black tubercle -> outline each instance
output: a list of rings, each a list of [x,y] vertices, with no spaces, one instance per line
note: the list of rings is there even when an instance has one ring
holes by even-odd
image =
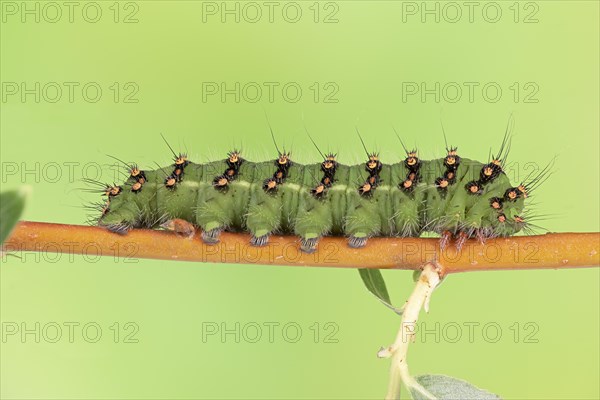
[[[456,154],[457,147],[447,149],[448,153],[444,159],[444,165],[446,169],[442,177],[438,177],[435,182],[439,192],[445,194],[447,191],[448,187],[456,183],[456,173],[459,166],[461,162],[461,157]],[[448,183],[444,187],[444,182]]]
[[[164,183],[165,187],[170,190],[175,190],[176,188],[177,183],[179,182],[178,177],[173,174],[171,174],[165,178]]]
[[[513,202],[523,196],[523,193],[516,187],[511,187],[506,190],[503,197],[504,201],[511,201]]]
[[[502,169],[500,165],[493,163],[488,163],[481,168],[480,175],[480,181],[486,183],[491,182],[495,179],[502,173]]]
[[[402,191],[408,194],[412,194],[414,191],[417,185],[421,180],[420,168],[422,164],[420,160],[416,154],[417,150],[413,150],[409,152],[407,150],[407,156],[404,161],[404,165],[408,170],[405,180],[398,184],[398,188]]]
[[[376,153],[369,155],[369,160],[365,164],[365,170],[369,173],[369,177],[358,187],[358,191],[361,196],[366,197],[370,197],[378,186],[380,182],[380,172],[382,168],[382,164],[379,159]]]
[[[217,190],[224,192],[228,190],[229,186],[229,182],[230,182],[226,175],[222,175],[215,177],[213,180],[213,187]]]
[[[278,185],[283,184],[288,176],[289,168],[293,163],[289,157],[289,153],[280,153],[279,157],[275,159],[274,163],[277,168],[272,177],[265,180],[263,184],[263,190],[268,193],[272,193],[276,192]]]
[[[480,195],[483,193],[484,185],[482,182],[478,181],[469,181],[465,186],[465,188],[469,194],[474,195]]]
[[[329,154],[326,158],[321,164],[321,170],[324,174],[319,184],[311,190],[311,194],[318,199],[323,199],[335,180],[335,174],[338,164],[335,160],[335,155]]]
[[[240,167],[244,160],[240,157],[240,153],[237,151],[233,151],[228,153],[228,158],[225,160],[228,166],[228,167],[223,174],[216,176],[213,180],[213,187],[217,190],[225,192],[228,188],[228,183],[233,182],[238,176]]]

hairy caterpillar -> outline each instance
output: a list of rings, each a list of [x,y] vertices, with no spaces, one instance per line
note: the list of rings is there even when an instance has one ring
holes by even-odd
[[[203,242],[217,243],[222,230],[250,232],[252,245],[262,246],[268,243],[269,235],[276,232],[300,236],[302,251],[315,252],[319,238],[326,235],[346,235],[350,247],[363,247],[371,236],[419,236],[424,232],[440,233],[442,247],[454,236],[459,248],[467,238],[487,238],[512,235],[531,226],[523,216],[526,197],[544,180],[549,168],[517,185],[512,184],[502,168],[510,147],[510,137],[507,130],[498,153],[486,163],[460,157],[456,147],[446,147],[447,153],[442,159],[421,160],[416,149],[408,150],[403,144],[405,159],[390,165],[383,163],[378,154],[365,150],[368,159],[365,163],[351,166],[339,163],[335,154],[325,154],[321,163],[302,165],[293,161],[289,152],[279,151],[276,159],[263,162],[252,162],[243,158],[239,150],[230,151],[225,159],[201,164],[190,162],[186,154],[173,152],[174,162],[169,166],[152,170],[142,170],[136,165],[127,165],[128,180],[121,185],[102,185],[102,191],[108,200],[95,206],[102,213],[94,222],[115,232],[124,234],[133,227],[156,228],[169,221],[183,220],[201,228]]]

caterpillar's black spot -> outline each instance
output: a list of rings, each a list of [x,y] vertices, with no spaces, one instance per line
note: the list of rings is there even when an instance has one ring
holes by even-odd
[[[216,177],[213,179],[213,187],[217,190],[225,192],[228,188],[229,180],[227,176],[225,175],[221,175]]]
[[[420,167],[421,169],[421,162],[417,156],[416,149],[411,151],[407,151],[407,156],[404,161],[404,165],[409,171],[406,176],[405,180],[398,184],[398,188],[407,194],[411,194],[414,190],[417,185],[421,180]]]
[[[326,188],[330,188],[333,184],[334,180],[333,177],[325,176],[321,181],[322,184],[325,185]]]
[[[130,178],[142,184],[144,184],[145,183],[147,179],[144,171],[140,170],[136,165],[133,165],[130,170]]]
[[[481,195],[483,192],[483,185],[481,182],[477,181],[469,181],[465,186],[465,188],[469,194],[474,195]]]
[[[265,192],[270,193],[274,193],[277,191],[278,183],[276,179],[274,178],[268,178],[264,180],[263,185],[262,187]]]
[[[332,179],[335,174],[338,164],[336,160],[336,155],[334,154],[328,154],[325,159],[321,164],[321,170],[325,175],[331,177]]]
[[[449,185],[449,181],[446,178],[440,177],[436,179],[435,184],[435,185],[441,193],[446,193]]]
[[[280,153],[278,158],[274,161],[275,165],[279,170],[286,171],[286,173],[289,168],[289,167],[293,165],[293,164],[290,158],[290,153],[287,153],[283,152],[285,153]]]
[[[447,150],[447,154],[444,159],[444,165],[446,169],[443,176],[436,179],[435,184],[441,194],[445,196],[448,187],[456,182],[456,172],[460,164],[461,160],[460,156],[457,155],[457,147],[452,147]]]
[[[379,174],[382,168],[382,164],[377,153],[373,153],[369,155],[369,159],[368,160],[365,164],[365,169],[371,176]]]
[[[375,188],[368,180],[358,187],[358,191],[360,195],[366,197],[370,197],[372,194]]]
[[[241,157],[241,153],[237,150],[235,150],[228,153],[228,157],[226,161],[228,165],[229,168],[236,171],[236,173],[239,169],[244,160]]]
[[[444,175],[444,178],[448,180],[449,185],[454,185],[452,184],[456,183],[456,173],[453,171],[446,171]]]
[[[222,175],[219,175],[214,178],[212,183],[214,188],[225,193],[228,189],[228,184],[233,181],[237,178],[239,172],[239,168],[243,161],[240,155],[239,151],[236,150],[228,153],[228,158],[225,160],[228,166]]]
[[[419,169],[421,165],[421,161],[420,160],[417,156],[417,151],[415,150],[411,150],[413,151],[408,152],[406,158],[404,162],[405,167],[411,172],[415,172],[416,173]]]
[[[503,197],[505,201],[510,201],[512,202],[516,201],[519,197],[524,196],[522,192],[518,190],[518,188],[513,187],[507,189]]]
[[[447,149],[448,153],[447,155],[444,159],[444,165],[447,169],[447,171],[456,171],[456,170],[460,164],[461,160],[460,156],[457,155],[457,147]]]
[[[525,222],[524,218],[521,217],[517,215],[513,217],[515,223],[516,222],[517,224],[521,224],[525,223]]]
[[[280,184],[284,182],[284,181],[287,177],[287,170],[278,170],[274,173],[273,177],[279,185]]]
[[[322,183],[321,183],[315,187],[316,188],[311,189],[311,193],[315,198],[322,199],[324,196],[326,192],[326,186]]]
[[[335,159],[336,155],[332,154],[328,154],[325,159],[321,164],[321,170],[324,175],[319,184],[311,190],[311,194],[316,198],[322,200],[325,196],[328,190],[333,184],[335,174],[338,164]]]
[[[177,184],[183,180],[185,167],[187,167],[190,163],[187,158],[187,154],[181,153],[174,158],[174,162],[173,166],[174,168],[172,173],[170,176],[174,178]]]
[[[133,183],[131,187],[131,191],[134,193],[139,193],[142,189],[142,182],[138,181],[134,183]]]
[[[498,215],[497,220],[502,223],[506,222],[506,218],[505,214],[502,213]]]
[[[494,197],[490,199],[490,207],[497,210],[501,210],[503,201],[501,198],[497,197]]]
[[[170,190],[174,190],[176,187],[177,182],[178,184],[178,180],[176,176],[172,174],[165,178],[164,183],[165,187]]]
[[[407,193],[412,193],[414,190],[416,185],[415,181],[414,181],[410,179],[406,179],[398,185],[399,189]]]
[[[173,171],[172,176],[176,179],[177,183],[181,182],[183,180],[184,172],[184,167],[182,166],[177,166]]]
[[[179,155],[174,158],[174,166],[178,166],[182,168],[185,168],[189,163],[189,162],[187,158],[187,154],[183,153],[180,153]]]
[[[107,186],[104,193],[106,193],[104,194],[110,198],[119,195],[122,191],[122,190],[121,186]]]
[[[411,180],[412,182],[416,184],[420,182],[421,180],[421,176],[418,170],[414,172],[409,172],[408,176],[407,174],[407,179]]]
[[[527,198],[527,191],[526,187],[522,184],[518,186],[517,185],[517,189],[524,198]]]
[[[238,170],[237,170],[233,168],[229,168],[225,171],[224,175],[227,179],[230,182],[235,180],[238,174]]]
[[[381,170],[383,165],[379,159],[378,153],[372,153],[368,155],[368,159],[365,165],[365,169],[369,174],[369,176],[363,184],[358,187],[358,191],[361,196],[366,197],[370,197],[380,182],[380,178],[379,174]]]
[[[483,166],[480,172],[480,180],[485,183],[490,182],[497,178],[502,172],[502,170],[501,166],[492,162]]]

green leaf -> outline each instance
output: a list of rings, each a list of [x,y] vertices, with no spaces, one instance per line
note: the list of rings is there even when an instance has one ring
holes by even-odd
[[[431,400],[431,397],[427,395],[427,392],[435,397],[433,399],[444,400],[502,400],[499,396],[478,388],[465,381],[444,375],[422,375],[414,377],[418,385],[414,385],[409,384],[409,390],[411,395],[414,400]],[[426,389],[425,393],[422,389]]]
[[[7,191],[0,194],[0,245],[4,242],[11,232],[19,219],[23,211],[26,197],[28,193],[28,189],[21,189],[19,190]]]
[[[358,270],[361,277],[367,289],[381,301],[382,303],[395,312],[400,315],[402,314],[402,309],[399,309],[393,306],[390,299],[385,282],[380,270],[376,269],[363,269]]]

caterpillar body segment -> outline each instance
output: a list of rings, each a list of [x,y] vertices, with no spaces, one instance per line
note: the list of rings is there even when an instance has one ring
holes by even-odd
[[[208,243],[217,243],[222,231],[246,231],[252,234],[251,243],[258,246],[267,244],[272,233],[285,233],[299,235],[301,249],[307,252],[315,251],[320,237],[328,235],[345,235],[351,247],[363,247],[371,236],[417,237],[427,230],[442,235],[442,244],[453,234],[462,240],[473,237],[484,238],[513,235],[525,226],[522,216],[527,191],[524,185],[513,186],[502,170],[499,159],[486,164],[458,156],[455,149],[449,149],[447,157],[428,161],[419,159],[416,150],[408,151],[405,159],[393,164],[383,164],[377,154],[370,154],[366,163],[351,166],[338,164],[334,155],[327,155],[322,163],[304,165],[293,162],[288,153],[279,153],[278,159],[256,163],[243,159],[238,151],[230,152],[227,159],[201,164],[192,163],[180,155],[171,166],[133,173],[122,186],[107,191],[108,200],[97,223],[121,234],[134,227],[155,228],[174,220],[184,220],[202,229],[202,239]]]

